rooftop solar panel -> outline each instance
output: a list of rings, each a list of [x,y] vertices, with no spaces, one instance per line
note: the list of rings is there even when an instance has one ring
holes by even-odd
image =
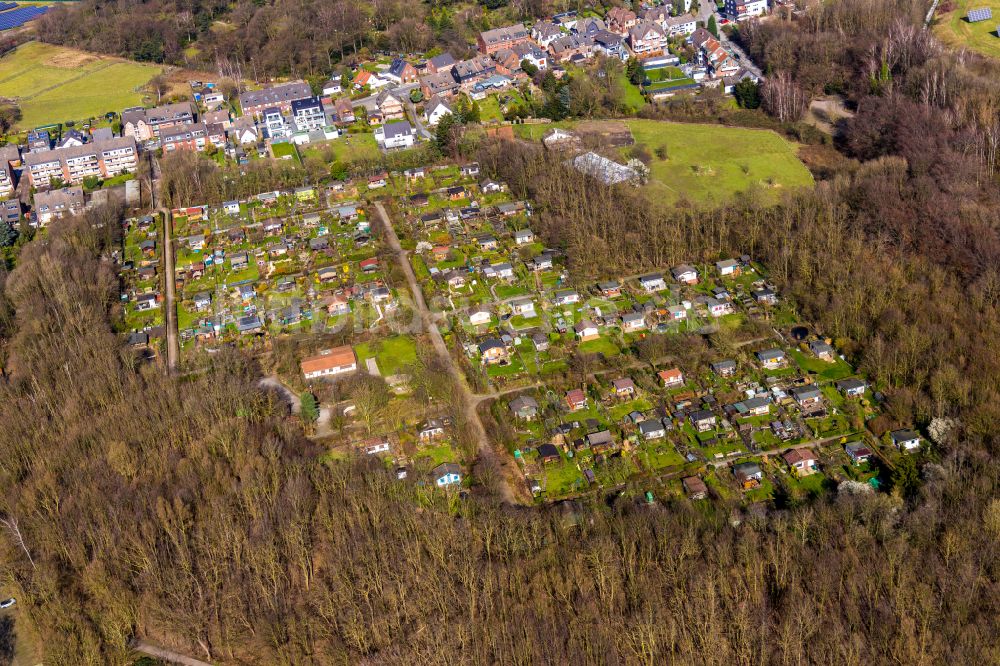
[[[13,2],[0,2],[0,11],[4,11],[17,8],[17,4]]]
[[[980,8],[978,9],[970,10],[967,15],[967,19],[970,23],[979,22],[984,20],[988,20],[992,18],[992,8]]]

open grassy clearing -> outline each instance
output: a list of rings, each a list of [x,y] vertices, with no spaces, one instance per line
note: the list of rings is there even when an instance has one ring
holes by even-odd
[[[813,185],[812,175],[797,156],[798,145],[769,130],[764,130],[635,119],[625,121],[637,144],[645,145],[653,155],[650,180],[647,188],[655,200],[669,204],[685,199],[695,203],[719,204],[731,199],[736,194],[755,187],[763,190],[765,195],[776,199],[783,189]],[[575,122],[517,126],[517,132],[524,138],[538,140],[553,127],[574,128]],[[665,160],[656,154],[659,148],[665,149]],[[622,151],[623,161],[630,149],[625,147]]]
[[[1000,0],[952,0],[953,10],[945,12],[938,11],[933,22],[933,32],[945,43],[955,47],[966,47],[988,56],[1000,58],[1000,38],[997,34],[998,25],[1000,25]],[[993,19],[974,23],[970,23],[965,19],[970,9],[989,8],[993,10]]]
[[[163,68],[37,42],[27,42],[0,59],[0,96],[16,98],[22,110],[23,117],[17,129],[29,129],[37,126],[68,121],[80,121],[131,106],[140,105],[147,101],[142,89]]]
[[[808,170],[796,156],[797,146],[771,131],[695,124],[668,123],[649,120],[632,120],[627,122],[637,144],[645,144],[653,153],[649,189],[653,195],[672,203],[684,197],[695,202],[723,203],[737,193],[760,186],[774,196],[782,189],[811,185],[814,181]],[[656,153],[661,147],[667,152],[662,160]]]

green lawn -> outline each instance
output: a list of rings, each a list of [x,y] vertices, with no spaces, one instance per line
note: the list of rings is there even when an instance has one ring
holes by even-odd
[[[356,133],[354,134],[347,134],[337,139],[325,143],[315,144],[302,150],[304,157],[326,157],[325,153],[329,150],[332,154],[332,161],[349,162],[358,160],[377,159],[380,154],[373,133]]]
[[[273,143],[271,147],[273,155],[276,159],[282,159],[290,156],[293,161],[301,162],[295,145],[291,143]]]
[[[837,381],[852,376],[854,372],[853,368],[846,362],[838,358],[833,362],[829,362],[818,358],[809,353],[794,349],[789,352],[801,369],[818,375],[823,379],[831,381]]]
[[[398,373],[406,366],[413,364],[416,359],[416,345],[414,339],[409,336],[402,335],[382,339],[374,342],[361,343],[355,347],[359,363],[359,367],[363,368],[368,358],[375,358],[382,376],[390,376]]]
[[[933,33],[947,44],[957,47],[965,47],[992,57],[1000,58],[1000,39],[997,35],[998,20],[1000,20],[1000,0],[955,0],[951,3],[953,10],[945,12],[938,10],[933,23]],[[971,24],[965,19],[970,9],[992,8],[994,19]]]
[[[620,351],[613,341],[605,336],[579,343],[579,351],[586,353],[601,353],[608,357],[617,355]]]
[[[670,205],[684,198],[695,203],[719,204],[731,199],[735,194],[758,186],[771,199],[776,200],[783,189],[813,185],[812,175],[797,157],[798,146],[771,131],[702,124],[677,123],[642,119],[625,120],[638,144],[646,145],[653,154],[650,182],[646,187],[655,200]],[[522,138],[538,140],[553,127],[572,129],[575,124],[572,120],[557,123],[516,126],[515,131]],[[660,147],[666,148],[666,159],[661,159],[655,152]]]
[[[783,188],[812,185],[814,178],[796,156],[797,146],[771,131],[706,125],[673,123],[645,120],[626,121],[637,143],[646,145],[654,153],[649,188],[654,195],[669,202],[685,197],[696,202],[722,203],[738,192],[760,186],[773,197]],[[666,151],[666,159],[660,159],[655,151],[662,146]]]
[[[140,91],[151,79],[162,71],[162,67],[91,54],[73,49],[36,42],[28,42],[0,59],[0,96],[16,98],[22,111],[22,118],[17,127],[24,129],[72,120],[78,121],[154,101]]]

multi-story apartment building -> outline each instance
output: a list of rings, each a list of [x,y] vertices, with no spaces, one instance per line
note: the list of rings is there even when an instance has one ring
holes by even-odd
[[[296,100],[291,103],[291,112],[294,125],[297,130],[306,132],[321,129],[326,125],[325,116],[323,104],[317,97],[309,97],[301,100]]]
[[[131,135],[75,146],[28,154],[24,160],[25,167],[31,186],[39,189],[49,187],[51,180],[57,178],[66,183],[81,184],[85,178],[94,177],[103,179],[135,170],[137,163],[137,148],[135,139]]]
[[[725,3],[724,13],[733,20],[744,20],[751,17],[763,15],[767,11],[768,5],[768,0],[726,0]]]
[[[273,107],[280,109],[284,113],[290,113],[292,102],[298,100],[305,99],[313,96],[310,86],[303,81],[295,81],[255,91],[242,92],[239,98],[241,107],[244,115],[261,116],[264,111]]]
[[[17,144],[9,144],[0,148],[0,198],[5,198],[9,196],[14,192],[15,185],[12,163],[20,161],[20,152]]]
[[[136,141],[142,142],[161,137],[163,131],[194,124],[196,118],[194,109],[190,101],[181,103],[169,104],[147,109],[132,109],[122,112],[122,120],[123,134],[134,137]]]
[[[522,23],[513,25],[486,31],[480,33],[478,37],[478,48],[481,54],[489,55],[498,50],[504,48],[511,48],[516,45],[530,41],[530,35]]]
[[[84,211],[84,196],[83,189],[79,186],[75,186],[43,192],[39,192],[34,195],[34,206],[38,225],[43,226],[56,219],[60,219],[69,215],[76,215]]]

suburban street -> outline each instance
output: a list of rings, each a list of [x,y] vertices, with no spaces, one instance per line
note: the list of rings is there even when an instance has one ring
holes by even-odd
[[[390,249],[396,254],[399,264],[405,275],[413,297],[414,305],[420,316],[422,327],[429,336],[437,354],[447,366],[454,382],[461,392],[466,419],[473,432],[481,458],[492,463],[496,469],[502,471],[502,477],[499,481],[502,502],[509,504],[521,503],[511,486],[512,480],[520,478],[520,471],[512,468],[513,463],[505,460],[493,449],[477,410],[478,401],[469,389],[462,372],[452,357],[427,306],[406,252],[402,247],[391,221],[381,203],[376,202],[375,206],[385,231],[385,240]]]

